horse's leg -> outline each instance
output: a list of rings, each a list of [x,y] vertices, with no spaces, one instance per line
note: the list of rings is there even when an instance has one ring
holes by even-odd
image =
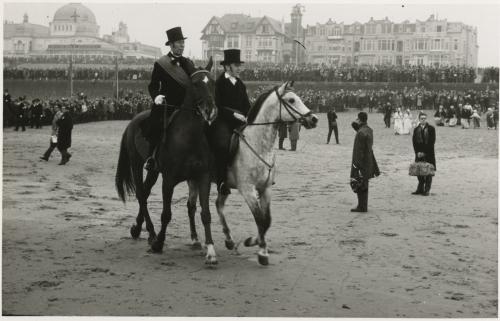
[[[223,233],[224,233],[226,237],[225,244],[227,249],[232,250],[234,249],[235,244],[231,236],[229,227],[228,226],[225,217],[224,213],[225,203],[228,197],[228,195],[224,195],[220,193],[219,192],[216,201],[216,206],[217,212],[219,216],[220,221],[223,228]]]
[[[147,199],[149,198],[152,188],[156,183],[160,172],[154,171],[148,171],[144,184],[145,200],[146,204],[145,204],[143,212],[146,224],[146,228],[149,234],[148,241],[150,245],[156,236],[153,223],[152,223],[147,206]],[[142,164],[140,169],[142,172]]]
[[[198,187],[195,181],[188,181],[189,193],[187,204],[191,235],[192,245],[192,249],[201,249],[201,244],[198,239],[196,228],[195,219],[196,208],[196,204],[198,196]]]
[[[250,209],[254,217],[258,230],[258,237],[250,237],[245,240],[244,245],[249,246],[259,245],[260,249],[258,255],[259,263],[263,265],[268,265],[268,253],[265,239],[265,235],[271,223],[270,208],[270,193],[267,188],[263,193],[258,193],[254,186],[249,186],[249,187],[241,189],[242,194]]]
[[[166,233],[166,229],[171,219],[172,214],[171,211],[171,202],[175,184],[174,184],[168,173],[163,175],[162,189],[163,205],[163,209],[161,217],[161,229],[159,233],[152,243],[151,246],[152,251],[158,253],[162,252],[163,247]]]
[[[141,166],[137,166],[134,170],[134,179],[136,183],[136,197],[139,203],[139,212],[136,219],[136,224],[133,225],[130,230],[131,236],[135,239],[139,238],[142,228],[142,223],[146,220],[146,228],[149,234],[148,242],[151,242],[155,235],[154,227],[150,218],[149,213],[147,207],[147,200],[150,194],[152,188],[156,182],[159,174],[158,172],[151,171],[147,173],[146,179],[143,184],[142,164]]]
[[[139,210],[136,219],[136,223],[130,228],[130,232],[131,236],[135,239],[139,238],[142,229],[142,225],[144,221],[144,207],[147,211],[147,203],[144,190],[142,167],[139,171],[138,166],[132,166],[133,175],[133,179],[136,184],[135,191],[136,198],[139,204]]]
[[[209,207],[210,181],[209,175],[207,174],[202,177],[199,181],[199,194],[201,210],[201,217],[205,232],[205,242],[207,249],[206,259],[205,263],[210,265],[214,265],[218,263],[217,261],[216,254],[212,237],[211,232],[211,215]]]

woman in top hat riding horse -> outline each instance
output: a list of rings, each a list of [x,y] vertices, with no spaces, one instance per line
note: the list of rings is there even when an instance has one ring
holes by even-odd
[[[153,153],[160,140],[161,136],[163,119],[169,117],[175,109],[179,108],[184,100],[187,88],[190,83],[189,75],[195,71],[194,63],[188,58],[182,56],[184,49],[184,40],[187,39],[182,33],[181,27],[175,27],[166,31],[168,39],[165,45],[170,46],[170,52],[155,62],[148,88],[150,95],[154,102],[151,109],[151,113],[149,119],[142,125],[144,135],[150,144],[149,156],[145,164],[145,169],[150,170],[155,168]]]
[[[236,49],[224,50],[224,60],[220,62],[224,66],[224,71],[216,81],[215,90],[215,100],[218,110],[218,117],[212,126],[212,139],[216,163],[217,182],[218,190],[226,195],[230,194],[230,190],[225,185],[226,177],[230,159],[229,150],[231,137],[235,129],[246,123],[246,117],[250,108],[250,103],[245,86],[239,77],[241,69],[240,50]]]

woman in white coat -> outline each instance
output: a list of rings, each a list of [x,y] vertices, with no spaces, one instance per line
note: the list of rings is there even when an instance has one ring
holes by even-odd
[[[394,127],[395,135],[399,135],[403,133],[403,115],[401,111],[401,108],[397,108],[397,110],[395,111],[393,116],[394,120]]]

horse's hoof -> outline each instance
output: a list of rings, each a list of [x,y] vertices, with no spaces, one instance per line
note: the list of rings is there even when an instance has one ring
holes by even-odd
[[[130,233],[133,239],[135,239],[139,238],[141,232],[141,228],[140,228],[136,225],[134,224],[130,229]]]
[[[205,264],[210,266],[214,266],[218,264],[218,262],[216,258],[217,257],[207,257],[205,261]]]
[[[151,245],[152,245],[156,238],[156,235],[154,234],[150,234],[150,236],[148,238],[148,244]]]
[[[244,242],[244,244],[247,248],[248,247],[254,246],[258,244],[255,238],[251,237],[247,238]]]
[[[228,250],[233,250],[235,246],[235,244],[233,240],[225,240],[225,245]]]
[[[191,248],[193,250],[201,250],[202,248],[202,246],[200,242],[198,241],[196,241],[192,243]]]
[[[259,264],[266,266],[270,263],[269,262],[268,256],[260,255],[258,255],[258,260]]]
[[[151,245],[151,249],[153,253],[161,253],[163,249],[163,242],[160,242],[155,238],[152,243]]]

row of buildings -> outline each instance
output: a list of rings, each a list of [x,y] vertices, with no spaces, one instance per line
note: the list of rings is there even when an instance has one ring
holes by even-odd
[[[267,16],[256,18],[241,14],[227,14],[221,17],[212,17],[202,31],[202,45],[203,59],[212,56],[221,58],[223,49],[236,48],[242,50],[242,59],[246,61],[281,63],[305,63],[335,65],[393,65],[462,66],[477,67],[478,49],[476,28],[460,22],[449,22],[445,19],[438,19],[433,15],[424,21],[394,23],[387,18],[380,20],[371,19],[365,23],[356,22],[349,24],[330,20],[323,24],[302,26],[303,6],[297,5],[292,8],[290,24]]]
[[[48,27],[42,25],[30,23],[28,15],[24,15],[22,24],[4,21],[4,47],[3,51],[4,57],[29,57],[33,58],[62,57],[70,55],[84,56],[90,59],[102,57],[118,57],[155,58],[161,55],[160,48],[143,44],[136,41],[130,41],[126,24],[120,22],[118,30],[109,35],[99,36],[99,28],[94,13],[87,7],[79,3],[71,3],[63,6],[56,11],[53,18]]]
[[[371,19],[367,22],[347,24],[330,20],[323,24],[302,26],[303,6],[297,4],[291,9],[290,22],[280,21],[267,16],[257,17],[241,14],[226,14],[221,17],[213,16],[202,30],[202,55],[205,60],[210,56],[220,61],[223,57],[223,49],[238,48],[242,53],[242,60],[250,62],[327,64],[331,66],[350,65],[429,65],[434,66],[453,65],[477,67],[477,29],[460,22],[449,22],[445,19],[437,19],[433,14],[425,21],[395,23],[386,18],[382,20]],[[4,57],[60,57],[74,54],[90,58],[97,57],[116,57],[157,58],[162,54],[160,48],[129,40],[127,25],[120,23],[117,31],[99,38],[99,27],[92,11],[80,3],[69,3],[58,9],[48,27],[30,23],[26,13],[22,23],[4,22]]]

